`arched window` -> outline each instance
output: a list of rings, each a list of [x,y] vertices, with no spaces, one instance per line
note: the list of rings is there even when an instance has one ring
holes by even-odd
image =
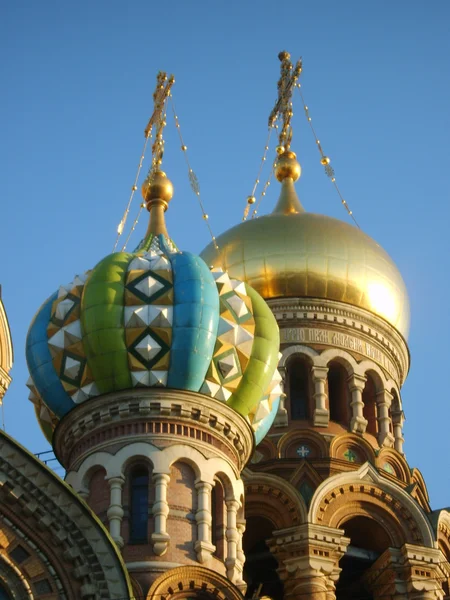
[[[130,484],[130,543],[145,543],[148,539],[148,523],[149,501],[149,477],[148,468],[141,466],[137,466],[131,471]]]
[[[363,413],[364,418],[368,421],[366,432],[376,436],[378,432],[376,393],[376,387],[373,379],[370,375],[366,375],[367,379],[362,395],[362,399],[364,404]]]
[[[395,424],[401,423],[402,414],[400,402],[396,389],[391,389],[392,398],[391,407],[389,413],[391,418],[392,426]]]
[[[216,479],[211,494],[211,512],[212,516],[211,531],[212,544],[216,546],[215,554],[218,558],[223,559],[225,558],[225,535],[226,525],[225,502],[225,494],[222,482],[218,479]]]
[[[300,357],[294,357],[289,363],[287,368],[288,374],[288,388],[290,411],[290,418],[293,420],[309,419],[310,415],[309,402],[309,367],[306,361]]]
[[[347,371],[342,365],[336,362],[331,362],[329,365],[328,378],[328,393],[330,420],[340,423],[344,425],[348,425],[350,419],[349,412],[349,401],[347,381]]]
[[[243,578],[247,585],[247,598],[255,597],[255,592],[259,597],[268,596],[274,600],[282,600],[284,596],[283,591],[283,585],[277,571],[278,565],[276,560],[270,551],[266,541],[273,537],[274,525],[269,519],[261,516],[252,516],[247,518],[246,529],[243,540],[243,548],[246,559],[244,565]]]

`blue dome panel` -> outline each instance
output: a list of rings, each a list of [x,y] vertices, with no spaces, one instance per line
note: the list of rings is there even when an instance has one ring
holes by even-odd
[[[213,355],[216,340],[219,318],[219,297],[215,281],[204,261],[197,256],[187,252],[168,254],[173,268],[174,287],[173,337],[171,351],[171,362],[168,377],[168,387],[198,391],[202,385]]]
[[[37,390],[42,397],[51,398],[51,409],[60,419],[73,408],[73,403],[67,394],[54,368],[49,348],[48,342],[47,327],[50,319],[53,302],[57,299],[58,294],[56,292],[44,303],[31,325],[27,340],[26,351],[26,358],[30,374]]]

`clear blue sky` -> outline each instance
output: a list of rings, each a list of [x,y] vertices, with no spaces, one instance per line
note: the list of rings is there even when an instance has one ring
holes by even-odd
[[[390,253],[404,276],[412,302],[412,326],[409,341],[413,365],[402,395],[407,420],[405,451],[410,464],[423,470],[434,508],[450,505],[450,399],[449,395],[450,281],[449,185],[450,79],[450,5],[449,1],[303,2],[232,1],[126,2],[110,1],[46,2],[3,0],[0,27],[1,82],[0,111],[1,282],[15,347],[13,382],[5,398],[6,430],[34,452],[46,449],[27,397],[24,345],[27,328],[36,310],[48,295],[111,251],[117,226],[127,201],[143,141],[143,130],[150,113],[156,72],[160,69],[175,73],[174,98],[192,165],[198,177],[211,225],[218,234],[239,221],[257,171],[267,132],[266,120],[274,102],[279,71],[278,52],[284,48],[304,60],[303,91],[324,149],[331,158],[339,184],[362,228]],[[199,253],[210,239],[187,180],[185,167],[171,120],[164,165],[176,188],[168,216],[169,231],[180,247]],[[298,100],[293,144],[304,170],[297,189],[306,209],[344,219],[348,218],[323,170]],[[277,191],[273,185],[260,212],[271,211]],[[146,228],[143,218],[133,244]]]

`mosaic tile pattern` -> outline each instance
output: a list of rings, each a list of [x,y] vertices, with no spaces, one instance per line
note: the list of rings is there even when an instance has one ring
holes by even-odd
[[[71,284],[62,287],[41,307],[30,328],[27,340],[27,359],[32,380],[32,400],[38,408],[40,418],[48,424],[60,419],[76,405],[101,394],[138,387],[165,387],[199,392],[228,404],[248,420],[259,442],[268,430],[275,416],[281,394],[280,377],[277,371],[279,337],[277,324],[268,306],[248,285],[233,279],[219,269],[210,270],[202,259],[188,252],[181,252],[163,236],[150,236],[135,253],[117,252],[106,257],[89,273],[75,278]]]

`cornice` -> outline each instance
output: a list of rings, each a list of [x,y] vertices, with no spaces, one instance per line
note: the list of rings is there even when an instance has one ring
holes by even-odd
[[[406,341],[400,333],[386,321],[368,311],[341,302],[311,298],[282,298],[284,299],[266,300],[277,320],[280,330],[296,327],[316,327],[320,326],[365,339],[386,352],[399,370],[400,384],[406,379],[410,364],[410,355]],[[361,358],[367,358],[366,354],[360,352]]]
[[[161,445],[184,443],[220,455],[228,461],[238,473],[243,468],[254,451],[254,435],[249,423],[240,415],[224,403],[194,392],[156,388],[116,392],[94,398],[80,405],[65,416],[57,426],[53,439],[54,451],[59,460],[68,469],[74,469],[93,450],[107,450],[108,446],[123,442],[149,441],[156,446]]]

